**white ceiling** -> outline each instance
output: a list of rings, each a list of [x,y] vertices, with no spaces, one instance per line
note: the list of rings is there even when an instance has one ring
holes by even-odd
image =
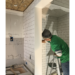
[[[49,5],[51,4],[47,5],[45,8],[44,7],[42,11],[43,15],[45,15],[49,14],[50,16],[59,17],[64,15],[68,13],[69,13],[69,9],[67,8],[56,5],[53,4]]]
[[[69,8],[69,0],[54,0],[50,3],[54,4],[64,7]]]
[[[68,13],[69,12],[62,11],[64,10],[58,9],[50,10],[50,8],[47,12],[45,11],[49,8],[45,8],[44,7],[43,12],[44,15],[49,14],[50,16],[59,17],[64,15]]]

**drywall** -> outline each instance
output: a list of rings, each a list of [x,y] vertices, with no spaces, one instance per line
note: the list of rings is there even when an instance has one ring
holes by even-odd
[[[6,66],[9,66],[15,64],[19,64],[23,63],[24,55],[24,43],[23,30],[23,17],[18,16],[16,15],[6,14]],[[10,34],[13,38],[13,41],[10,41]]]
[[[23,16],[23,12],[13,10],[7,9],[6,10],[6,14],[10,14],[19,16]]]
[[[6,38],[9,38],[10,35],[16,38],[20,38],[21,36],[21,38],[25,36],[22,35],[24,35],[23,30],[23,17],[18,16],[16,15],[6,14]]]

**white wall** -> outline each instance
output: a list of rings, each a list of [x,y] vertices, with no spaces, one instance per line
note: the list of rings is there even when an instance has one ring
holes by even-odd
[[[7,14],[6,15],[6,37],[9,38],[9,34],[10,34],[14,37],[17,38],[17,37],[19,38],[22,37],[20,38],[24,37],[23,34],[23,17],[15,15]]]
[[[73,62],[74,64],[75,60],[73,60],[75,56],[74,52],[75,54],[75,13],[71,13],[67,15],[65,15],[63,16],[58,19],[59,20],[58,25],[58,35],[65,40],[71,49],[70,51],[70,55],[71,61],[70,59],[71,66],[70,64],[70,69],[72,69],[71,72],[72,74],[71,75],[75,74],[74,71],[75,70]]]
[[[34,44],[35,40],[34,41],[35,37],[35,31],[34,33],[35,27],[35,16],[34,9],[36,5],[40,0],[34,0],[34,2],[25,10],[23,19],[24,21],[23,25],[24,24],[24,59],[26,63],[27,61],[27,65],[32,72],[34,72],[34,60],[35,62],[34,57],[34,50],[35,44],[34,46],[35,42]],[[10,26],[7,27],[7,31],[8,29],[7,34],[7,39],[9,36],[9,32],[11,32],[14,37],[17,38],[20,38],[18,39],[17,40],[16,42],[16,39],[14,39],[14,42],[9,42],[9,44],[7,44],[7,50],[9,50],[8,52],[9,52],[13,54],[15,57],[15,62],[16,60],[17,62],[16,58],[20,60],[20,58],[15,56],[18,55],[14,53],[21,53],[21,51],[23,55],[23,50],[22,52],[23,48],[22,50],[23,46],[22,44],[23,42],[21,44],[20,40],[21,41],[20,37],[21,38],[23,38],[23,34],[22,31],[23,33],[22,29],[23,29],[21,25],[22,25],[21,21],[22,23],[22,17],[18,17],[18,16],[11,15],[13,20],[12,21],[12,25],[11,28],[13,29],[10,29]],[[45,75],[46,69],[46,60],[45,62],[46,57],[46,53],[47,53],[45,49],[46,47],[46,46],[44,43],[43,46],[44,44],[42,51],[43,54],[42,55],[43,59],[42,60],[43,64],[41,65],[43,66],[42,69],[42,75]],[[57,23],[56,20],[57,19],[53,17],[48,20],[54,21],[53,22],[48,26],[50,26],[49,29],[54,33],[52,34],[57,34],[57,26],[53,25],[56,24]],[[11,57],[9,57],[7,56],[7,60],[8,58],[11,59],[11,64],[14,59],[10,56]],[[8,16],[7,22],[9,22],[10,18]],[[48,44],[47,47],[48,46],[47,49],[48,47],[47,51],[50,47],[48,43],[46,44]],[[7,25],[11,25],[10,23],[7,23]],[[19,25],[21,26],[16,26],[15,28],[15,25]],[[12,48],[12,52],[10,52],[10,48],[11,50]],[[29,59],[29,58],[31,54],[31,59]],[[14,22],[15,20],[17,23],[17,24]],[[17,61],[20,62],[21,64],[22,59],[21,61]],[[14,45],[12,44],[17,43]],[[19,19],[19,21],[16,20]],[[45,27],[44,25],[43,29]],[[19,27],[19,29],[16,28]],[[53,26],[54,28],[55,29],[52,28]],[[6,54],[8,55],[10,53]],[[38,31],[40,32],[39,29]],[[38,17],[40,17],[39,15]],[[54,22],[54,24],[52,23]],[[14,32],[13,30],[14,28]],[[15,48],[16,46],[16,50]],[[44,21],[43,22],[44,24]],[[10,46],[12,47],[9,47]],[[16,51],[13,51],[14,50]],[[9,61],[10,63],[10,60]],[[38,70],[37,71],[38,73]]]
[[[24,19],[23,17],[24,21],[24,56],[25,64],[27,61],[27,64],[26,64],[29,69],[33,72],[34,72],[34,60],[35,62],[34,57],[35,43],[35,7],[40,0],[34,0],[30,6],[25,10],[24,15]],[[30,60],[30,56],[31,54],[31,58]]]
[[[68,39],[69,46],[72,48],[75,48],[75,33],[74,35],[75,31],[75,13],[72,13],[68,15],[69,28],[69,33],[68,37],[69,41]]]
[[[42,19],[42,32],[45,28],[46,29],[50,30],[53,35],[56,35],[63,39],[69,46],[69,14],[66,14],[66,15],[59,17],[46,16],[45,14],[45,18]],[[43,71],[43,75],[47,74],[46,73],[47,65],[48,58],[47,53],[49,52],[50,48],[50,44],[48,43],[44,44],[42,44],[42,49],[43,55],[42,56],[43,60],[42,58],[43,66],[42,64]],[[50,72],[50,67],[48,70],[48,75]],[[52,59],[52,55],[51,57],[50,61]],[[43,14],[43,16],[44,16],[44,15]]]
[[[24,55],[24,43],[23,30],[23,17],[18,16],[9,14],[6,14],[6,66],[12,65],[15,64],[19,64],[23,63]],[[10,33],[12,35],[13,39],[13,40],[11,43],[10,38]]]
[[[68,15],[64,15],[64,16],[58,18],[58,36],[62,38],[63,39],[65,39],[63,40],[67,42],[68,37],[67,36],[69,32],[68,19]]]
[[[50,30],[53,35],[57,35],[57,17],[53,17],[48,15],[49,16],[42,15],[46,17],[43,17],[42,22],[42,30],[46,29]],[[43,61],[42,59],[43,64],[42,67],[43,71],[43,75],[46,75],[47,64],[48,62],[47,63],[48,59],[47,53],[50,51],[50,44],[49,43],[43,44],[42,42],[42,48],[43,56],[42,54]],[[47,75],[48,74],[50,73],[50,68],[49,67]],[[51,55],[51,59],[50,60],[54,57]]]
[[[69,14],[67,14],[63,16],[58,18],[58,36],[61,37],[69,46]]]

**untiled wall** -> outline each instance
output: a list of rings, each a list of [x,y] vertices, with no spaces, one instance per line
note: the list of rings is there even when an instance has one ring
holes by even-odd
[[[74,35],[75,31],[75,13],[72,13],[68,14],[68,20],[69,30],[68,39],[68,43],[71,48],[75,48],[75,33]]]
[[[23,17],[9,14],[6,14],[6,66],[9,66],[15,64],[19,64],[23,63],[24,55],[24,43],[23,30]],[[10,34],[13,38],[13,41],[10,41]]]

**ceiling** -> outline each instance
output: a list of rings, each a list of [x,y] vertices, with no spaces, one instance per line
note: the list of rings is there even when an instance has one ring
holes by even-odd
[[[42,13],[45,15],[49,14],[49,16],[58,17],[62,16],[68,13],[69,13],[69,12],[68,8],[66,8],[52,4],[50,5],[49,5],[44,8],[43,7]]]
[[[27,8],[34,0],[6,0],[6,9],[14,10],[24,12]]]
[[[43,12],[44,15],[49,14],[49,16],[58,17],[62,16],[68,13],[69,12],[62,11],[64,10],[58,9],[51,10],[47,8],[46,7],[45,9],[44,7]],[[46,13],[46,9],[47,10],[48,9],[48,10]]]

